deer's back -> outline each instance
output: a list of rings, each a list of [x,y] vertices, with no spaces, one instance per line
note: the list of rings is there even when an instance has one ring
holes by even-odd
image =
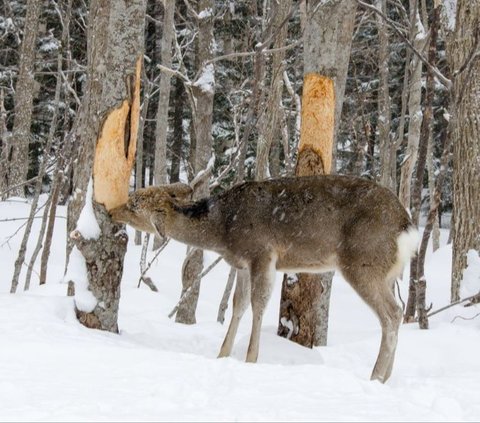
[[[210,199],[210,211],[214,219],[218,219],[227,244],[237,251],[243,250],[243,254],[257,254],[267,250],[273,250],[284,264],[284,268],[290,267],[303,260],[311,264],[319,260],[327,266],[331,256],[346,256],[358,253],[359,248],[365,253],[384,244],[387,249],[394,250],[397,236],[410,225],[408,214],[392,192],[370,181],[358,178],[334,175],[312,177],[286,178],[257,182],[247,182],[237,186],[218,196]]]

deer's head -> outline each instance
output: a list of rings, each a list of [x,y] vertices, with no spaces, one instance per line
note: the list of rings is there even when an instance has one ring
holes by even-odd
[[[127,224],[138,230],[151,233],[157,233],[163,237],[165,234],[165,218],[168,212],[172,207],[174,203],[180,203],[190,199],[192,192],[191,186],[181,183],[176,183],[168,185],[153,186],[137,190],[129,195],[128,202],[109,211],[114,221]]]

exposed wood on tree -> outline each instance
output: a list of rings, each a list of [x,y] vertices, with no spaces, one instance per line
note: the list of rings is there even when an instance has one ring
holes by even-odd
[[[333,137],[334,131],[335,99],[334,82],[331,78],[321,75],[313,73],[307,73],[304,78],[304,84],[302,100],[302,120],[299,149],[299,154],[296,172],[297,176],[305,176],[309,174],[321,174],[330,173],[332,168]]]
[[[138,58],[136,64],[136,74],[127,82],[128,90],[132,90],[130,99],[124,100],[120,107],[111,111],[105,119],[96,144],[93,173],[94,183],[94,200],[104,205],[108,211],[126,202],[128,198],[130,174],[134,163],[138,131],[140,103],[140,81],[141,59]]]

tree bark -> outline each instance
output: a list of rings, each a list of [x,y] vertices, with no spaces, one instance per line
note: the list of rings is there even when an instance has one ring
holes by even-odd
[[[15,92],[14,122],[13,126],[12,135],[10,139],[12,154],[8,169],[8,186],[18,185],[12,190],[11,195],[24,197],[26,187],[22,184],[26,183],[29,163],[29,147],[31,135],[30,130],[32,119],[34,88],[34,67],[39,17],[42,9],[42,2],[37,0],[28,0],[27,5],[27,11],[24,28],[24,36],[21,49],[19,65],[19,72]]]
[[[54,101],[55,107],[48,136],[44,146],[44,152],[42,160],[35,185],[35,189],[28,220],[26,225],[25,230],[15,263],[11,286],[11,293],[15,293],[17,289],[19,282],[20,273],[26,257],[27,244],[29,239],[41,192],[44,177],[46,173],[47,165],[50,158],[50,151],[52,147],[58,118],[60,94],[62,85],[60,73],[62,70],[62,57],[60,52],[57,58],[58,71],[57,78]],[[51,196],[48,197],[45,208],[39,237],[36,246],[32,255],[32,259],[28,267],[24,289],[29,290],[32,269],[37,256],[41,248],[42,240],[46,226],[46,218],[51,200]],[[66,28],[64,28],[62,40],[66,40]]]
[[[173,128],[173,138],[171,159],[170,178],[170,183],[180,182],[180,173],[182,158],[182,150],[184,142],[183,119],[183,109],[185,106],[185,91],[182,80],[177,77],[175,83],[174,107]]]
[[[285,67],[284,59],[285,55],[285,51],[281,50],[273,54],[271,70],[272,73],[268,99],[266,107],[267,113],[263,113],[262,117],[259,121],[256,164],[256,179],[261,180],[269,177],[269,160],[270,150],[274,142],[280,143],[280,108],[283,86],[283,74]],[[288,26],[284,25],[278,30],[279,26],[281,25],[288,14],[291,7],[291,0],[285,0],[277,4],[272,5],[272,14],[273,24],[272,32],[278,31],[273,48],[279,48],[284,46],[286,39]]]
[[[156,118],[155,147],[155,155],[154,180],[156,185],[167,184],[167,141],[169,104],[171,87],[171,73],[163,72],[160,77],[159,94]],[[164,67],[171,68],[172,60],[172,43],[175,29],[174,24],[175,0],[164,0],[164,15],[163,30],[161,44],[161,62]],[[157,234],[154,238],[153,249],[158,249],[164,241]]]
[[[401,174],[399,198],[405,208],[410,209],[411,197],[411,187],[413,171],[417,162],[421,125],[422,121],[421,98],[421,89],[422,63],[417,55],[413,55],[411,63],[411,72],[409,98],[408,104],[409,116],[408,142],[404,160],[401,169]],[[425,43],[425,37],[418,10],[418,0],[410,0],[412,38],[414,47],[419,51],[423,50]]]
[[[199,75],[192,87],[195,99],[194,124],[194,130],[196,139],[194,168],[196,175],[206,168],[212,153],[212,132],[213,104],[215,84],[213,64],[205,64],[212,58],[214,42],[213,28],[214,20],[214,0],[199,0],[198,5],[198,50],[197,62],[199,66]],[[186,257],[183,268],[190,271],[182,271],[182,294],[192,286],[203,268],[203,250],[193,248]],[[179,306],[176,316],[176,322],[190,324],[196,323],[195,313],[200,289],[200,283],[189,296],[187,301],[182,302]],[[199,186],[195,187],[194,198],[198,199],[208,196],[209,192],[208,186],[209,180],[205,179]]]
[[[380,158],[380,170],[379,183],[395,192],[396,188],[394,184],[393,171],[394,167],[393,164],[396,160],[395,147],[390,138],[391,120],[391,110],[389,88],[389,54],[388,33],[387,24],[381,16],[377,15],[376,17],[379,41],[379,53],[378,57],[379,63],[379,78],[380,82],[378,97],[378,122]],[[377,0],[375,6],[385,14],[387,14],[387,7],[386,0]]]
[[[155,163],[154,176],[155,184],[158,185],[167,183],[167,141],[168,117],[171,75],[166,72],[162,72],[160,79],[158,105],[156,118],[155,149]],[[161,62],[163,66],[171,68],[172,60],[172,42],[175,30],[174,25],[175,0],[164,0],[164,13],[163,32],[161,44]]]
[[[140,73],[143,56],[145,5],[144,0],[120,0],[113,2],[106,0],[93,0],[89,16],[87,90],[84,98],[82,121],[78,132],[81,145],[80,159],[84,159],[80,170],[76,175],[75,196],[69,219],[76,217],[73,223],[77,228],[69,234],[75,246],[75,268],[84,268],[84,272],[67,271],[66,279],[73,278],[75,285],[75,305],[77,317],[84,326],[118,332],[118,307],[123,264],[128,238],[123,226],[112,222],[107,210],[126,202],[128,198],[129,181],[134,161],[139,122],[140,90]],[[93,175],[93,197],[90,189],[86,190],[87,182]]]
[[[480,32],[480,0],[457,0],[456,26],[447,43],[447,57],[454,75],[453,94],[454,101],[451,108],[453,120],[453,159],[454,166],[453,181],[454,225],[453,238],[453,256],[451,298],[452,302],[459,300],[462,283],[463,273],[467,265],[467,253],[472,249],[480,255],[480,109],[478,105],[480,89],[480,62],[478,55]],[[476,52],[477,57],[472,56]]]
[[[1,144],[0,165],[0,200],[3,200],[7,198],[8,170],[8,164],[10,140],[10,134],[7,127],[6,123],[7,119],[7,115],[5,107],[4,96],[4,91],[3,86],[0,90],[0,140]]]
[[[335,128],[338,124],[335,120],[340,114],[339,109],[343,102],[343,92],[350,51],[350,43],[352,36],[357,3],[348,1],[334,1],[323,5],[320,0],[307,3],[307,19],[305,32],[304,69],[305,73],[302,110],[302,123],[296,175],[307,175],[329,173],[332,167],[332,157]],[[333,273],[318,275],[300,274],[293,276],[285,275],[283,280],[278,335],[289,336],[293,341],[309,347],[327,344],[329,302]],[[292,323],[294,327],[293,332],[284,329]]]
[[[428,146],[431,137],[433,114],[433,105],[435,85],[434,75],[431,69],[427,69],[426,83],[425,106],[421,128],[418,155],[418,160],[411,200],[412,206],[411,214],[413,224],[418,226],[421,212],[422,194],[424,177],[427,160]],[[425,264],[419,262],[419,256],[415,255],[411,260],[410,266],[409,295],[405,312],[404,321],[410,321],[414,319],[416,310],[418,316],[420,328],[424,329],[428,329],[428,320],[426,316],[425,296],[426,294],[426,282],[423,270]],[[438,28],[439,12],[438,6],[433,11],[433,15],[432,24],[430,30],[430,41],[428,53],[428,59],[430,64],[435,65],[436,59],[436,48]]]
[[[146,72],[143,72],[143,76],[145,81],[144,96],[144,100],[141,108],[137,144],[135,171],[135,189],[137,190],[144,187],[144,136],[145,124],[150,101],[153,84],[147,80]],[[139,245],[142,243],[141,236],[142,232],[137,230],[136,229],[134,241],[135,245]]]

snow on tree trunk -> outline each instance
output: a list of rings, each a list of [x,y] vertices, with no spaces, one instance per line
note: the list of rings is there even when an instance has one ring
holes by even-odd
[[[453,88],[452,122],[453,128],[453,161],[454,165],[453,182],[453,199],[454,207],[453,256],[451,298],[452,303],[460,298],[461,287],[465,271],[468,267],[467,258],[469,251],[473,250],[480,254],[480,111],[479,103],[480,93],[480,60],[474,58],[473,53],[475,48],[478,57],[478,40],[480,36],[480,0],[458,0],[456,12],[456,26],[447,43],[447,55],[453,75],[461,71],[455,78]],[[480,291],[480,286],[476,289]]]
[[[127,202],[130,176],[134,162],[139,120],[140,75],[143,56],[145,5],[144,0],[92,1],[89,16],[87,88],[82,107],[81,122],[77,133],[81,147],[77,162],[75,181],[75,194],[69,209],[70,238],[74,247],[65,279],[75,281],[75,304],[77,317],[84,326],[118,332],[118,307],[124,258],[128,239],[123,225],[112,222],[107,210]],[[93,188],[86,190],[88,179],[92,180]]]

